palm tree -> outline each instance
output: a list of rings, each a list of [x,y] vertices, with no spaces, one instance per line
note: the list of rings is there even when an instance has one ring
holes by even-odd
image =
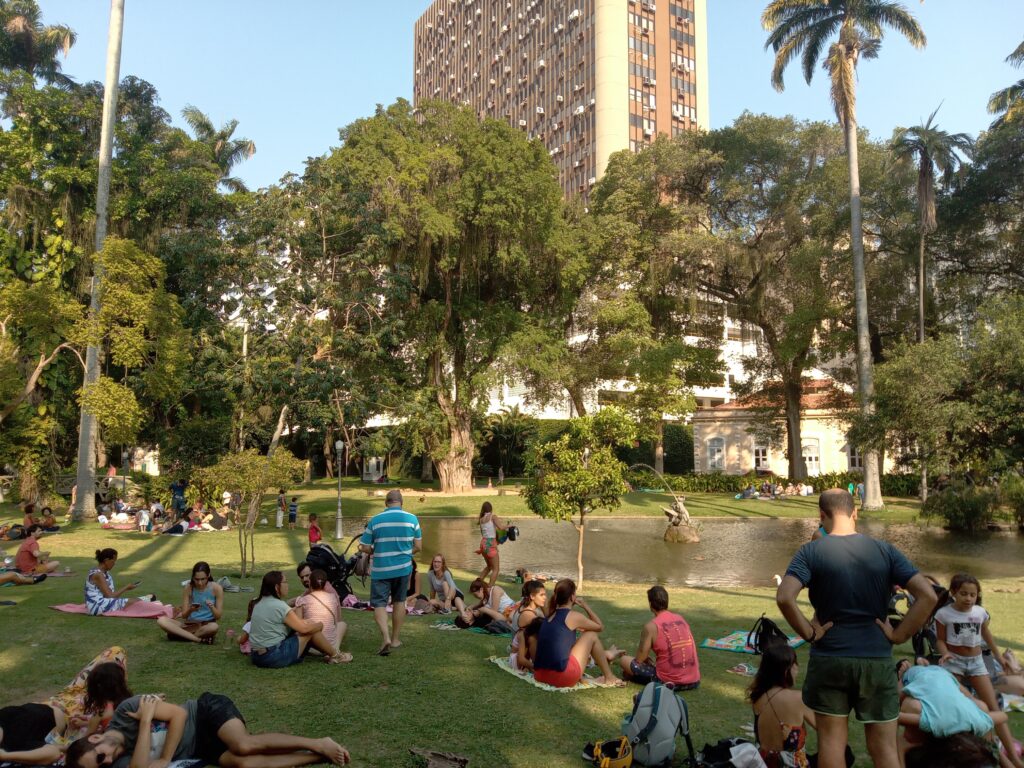
[[[865,416],[873,412],[873,372],[869,331],[857,139],[856,100],[856,65],[861,58],[876,58],[886,26],[894,28],[918,48],[925,46],[926,38],[917,21],[901,3],[890,0],[771,0],[762,15],[762,25],[769,33],[766,46],[776,53],[771,82],[777,90],[784,90],[783,73],[790,62],[799,55],[805,80],[810,84],[816,66],[830,39],[837,35],[836,41],[829,46],[824,65],[831,77],[831,96],[839,121],[845,132],[849,171],[851,206],[851,248],[853,260],[857,337],[857,361],[860,407]],[[864,455],[865,509],[877,509],[882,507],[878,454],[876,450],[865,450]]]
[[[64,25],[44,26],[41,21],[42,15],[36,0],[0,0],[0,70],[22,70],[48,83],[66,86],[72,83],[71,79],[62,73],[58,55],[62,54],[66,57],[76,40],[75,31]]]
[[[957,167],[961,162],[959,153],[969,155],[973,148],[973,139],[965,133],[950,134],[933,123],[938,107],[923,125],[898,130],[892,139],[891,148],[897,157],[903,159],[916,159],[918,166],[917,197],[919,217],[918,304],[918,343],[925,341],[925,271],[926,236],[937,229],[935,197],[936,170],[940,173],[944,186],[948,186]]]
[[[1007,120],[1012,120],[1024,115],[1024,78],[1012,85],[993,94],[990,98],[988,105],[989,113],[1001,115],[992,125],[994,129]],[[1016,67],[1024,66],[1024,40],[1007,58],[1006,62]]]
[[[221,171],[220,183],[233,192],[246,191],[246,186],[240,179],[230,176],[231,169],[238,163],[252,156],[256,152],[255,142],[245,138],[232,139],[238,124],[238,120],[230,120],[217,131],[208,116],[192,105],[187,105],[181,113],[195,134],[195,139],[209,148],[211,162]]]

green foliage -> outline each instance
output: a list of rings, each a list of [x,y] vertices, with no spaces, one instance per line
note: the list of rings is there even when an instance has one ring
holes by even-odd
[[[105,376],[101,375],[96,383],[87,385],[80,390],[79,401],[81,407],[96,417],[103,430],[104,437],[108,443],[125,445],[133,442],[141,429],[146,415],[131,389]]]
[[[517,476],[522,473],[525,465],[524,453],[527,445],[536,433],[538,420],[520,412],[518,406],[503,407],[500,412],[486,418],[482,432],[483,444],[482,454],[491,460],[491,466],[500,467],[506,476]]]
[[[231,419],[227,416],[214,417],[200,416],[183,420],[168,433],[166,441],[161,447],[161,460],[175,476],[189,477],[193,469],[208,466],[214,463],[219,456],[227,451],[230,439]]]
[[[749,472],[743,475],[729,475],[721,473],[665,474],[664,479],[671,489],[678,493],[739,493],[749,485],[757,486],[767,478],[783,484],[796,483],[795,479]],[[911,498],[918,494],[920,477],[912,473],[888,473],[882,477],[882,492],[884,496]],[[811,486],[816,494],[831,488],[847,488],[851,481],[855,485],[863,481],[863,477],[858,471],[857,472],[827,473],[806,478],[803,482]],[[629,471],[627,478],[633,488],[661,489],[663,485],[651,471],[642,469]]]
[[[943,490],[930,493],[922,508],[922,515],[927,518],[942,519],[952,530],[972,532],[982,530],[994,520],[999,501],[998,490],[990,488],[984,488],[958,481]]]
[[[535,445],[528,458],[527,469],[530,481],[522,491],[528,507],[536,514],[548,519],[567,520],[579,515],[581,525],[587,513],[595,509],[613,509],[619,505],[621,496],[627,491],[624,479],[625,465],[615,457],[614,447],[631,443],[636,437],[635,427],[629,418],[616,408],[605,408],[596,415],[571,420],[567,432],[553,441]]]
[[[1016,472],[1009,472],[1002,479],[1000,486],[1000,495],[1003,502],[1010,510],[1019,528],[1024,529],[1024,478]]]
[[[195,470],[190,480],[198,487],[205,498],[218,498],[226,491],[240,494],[243,506],[253,498],[261,498],[268,488],[289,487],[302,479],[305,464],[286,449],[278,448],[270,459],[253,449],[225,454],[213,465]]]
[[[686,424],[667,422],[664,426],[664,456],[665,472],[679,475],[693,471],[694,457],[692,427]],[[653,465],[655,446],[651,440],[642,441],[631,446],[618,448],[615,455],[628,466],[641,463]]]

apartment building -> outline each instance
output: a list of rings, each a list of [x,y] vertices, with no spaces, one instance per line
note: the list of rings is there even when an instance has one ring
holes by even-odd
[[[586,195],[604,171],[610,154],[628,148],[636,151],[659,134],[673,135],[697,127],[708,128],[706,0],[435,0],[414,25],[414,104],[433,99],[469,105],[479,116],[507,120],[544,143],[559,170],[560,183],[567,196]]]

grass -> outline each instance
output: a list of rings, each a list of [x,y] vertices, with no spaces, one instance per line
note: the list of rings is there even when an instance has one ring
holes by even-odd
[[[238,555],[235,534],[194,534],[178,538],[109,531],[85,523],[44,539],[41,546],[76,572],[72,577],[51,579],[38,586],[0,589],[0,598],[17,601],[17,606],[0,608],[4,630],[0,635],[0,662],[5,704],[33,700],[57,690],[103,647],[118,643],[128,650],[130,684],[136,692],[162,692],[176,702],[209,690],[229,694],[239,705],[252,728],[334,736],[351,750],[356,766],[417,766],[407,749],[417,746],[468,755],[471,766],[579,766],[579,750],[586,741],[614,737],[638,687],[559,694],[540,691],[487,664],[486,657],[504,653],[506,640],[465,633],[444,633],[430,629],[431,617],[408,618],[402,648],[387,659],[374,656],[380,639],[370,613],[345,612],[350,628],[346,647],[356,656],[353,664],[331,668],[314,660],[285,670],[258,670],[234,649],[168,643],[151,621],[66,615],[49,609],[50,604],[82,601],[82,585],[94,549],[113,545],[121,555],[113,574],[119,586],[139,577],[144,592],[154,591],[166,601],[177,600],[194,561],[210,561],[215,577],[238,574]],[[726,736],[743,736],[741,726],[752,720],[743,692],[749,680],[726,672],[729,667],[755,657],[701,649],[702,688],[687,695],[696,747]],[[777,617],[772,590],[760,588],[698,589],[671,589],[672,607],[687,616],[698,640],[750,627],[762,612]],[[642,623],[649,617],[643,586],[587,583],[586,596],[606,623],[605,638],[633,652]],[[985,603],[994,616],[993,629],[1002,646],[1023,647],[1024,595],[994,590],[1024,588],[1024,579],[985,583]],[[278,567],[290,570],[306,551],[305,531],[257,530],[258,572]],[[241,627],[248,594],[228,593],[223,627]],[[868,765],[861,728],[852,728],[852,743],[860,765]],[[325,488],[307,492],[308,506],[329,505]],[[1024,714],[1010,715],[1017,737],[1024,737]],[[463,587],[471,574],[455,572]],[[452,508],[463,509],[463,501],[448,501]]]
[[[817,518],[817,497],[790,497],[776,501],[760,500],[737,500],[728,494],[697,493],[686,495],[686,506],[693,517],[724,517]],[[406,509],[420,516],[477,516],[483,501],[490,501],[498,515],[513,517],[532,516],[525,503],[518,495],[499,496],[497,490],[487,495],[444,497],[431,492],[429,486],[413,483],[403,484]],[[303,513],[316,512],[323,522],[332,523],[337,505],[337,482],[324,479],[315,481],[289,492],[299,497],[300,508]],[[377,491],[383,494],[388,486],[365,485],[353,479],[345,479],[342,493],[343,516],[368,517],[383,508],[383,498],[367,494]],[[672,497],[662,493],[633,492],[623,497],[621,506],[611,511],[602,510],[592,513],[594,517],[618,516],[629,517],[662,517],[662,507],[671,503]],[[911,499],[887,498],[885,510],[870,513],[870,518],[887,522],[912,522],[919,514],[920,502]],[[268,498],[267,503],[273,506],[273,499]]]

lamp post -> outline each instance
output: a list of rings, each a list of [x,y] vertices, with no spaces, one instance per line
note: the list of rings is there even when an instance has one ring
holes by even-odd
[[[340,439],[335,442],[335,448],[338,465],[337,473],[338,477],[337,508],[335,524],[335,539],[340,541],[343,537],[342,504],[341,488],[342,466],[341,454],[344,444]]]

